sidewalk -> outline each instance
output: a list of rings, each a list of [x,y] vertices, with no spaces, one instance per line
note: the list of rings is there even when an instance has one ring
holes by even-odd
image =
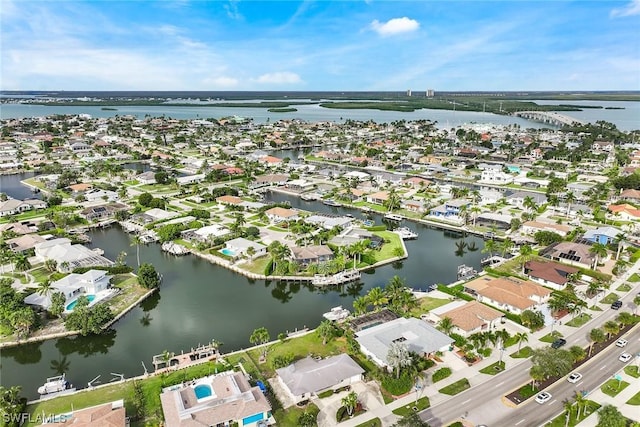
[[[426,387],[418,392],[414,390],[405,396],[386,405],[366,406],[368,411],[361,415],[340,423],[339,426],[354,427],[378,417],[381,421],[383,426],[391,426],[400,418],[391,411],[404,406],[413,406],[418,398],[428,396],[430,401],[430,406],[438,405],[452,397],[442,394],[438,390],[466,377],[472,387],[490,380],[493,376],[478,372],[482,369],[499,361],[501,352],[494,350],[491,356],[474,365],[452,372],[451,376],[434,384],[431,381],[430,376]],[[601,402],[610,403],[616,406],[627,416],[636,420],[638,408],[623,403],[640,390],[640,379],[636,379],[621,372],[624,381],[631,383],[626,389],[614,398],[604,394],[598,389],[589,396],[590,400]],[[528,346],[533,349],[550,346],[548,343],[539,340],[549,334],[552,330],[560,332],[564,336],[569,336],[580,329],[561,324],[553,326],[547,326],[529,335],[528,343],[523,343],[522,347]],[[514,359],[508,355],[517,351],[517,346],[513,346],[504,351],[502,359],[507,370],[526,362],[526,358]],[[640,270],[640,259],[626,271],[621,277],[611,284],[610,288],[613,293],[619,286],[627,281],[630,276]],[[597,423],[597,414],[593,414],[578,425],[582,427],[594,427]],[[639,284],[629,283],[632,287],[630,291],[625,293],[624,298],[628,299],[629,295],[635,295],[640,289],[635,289]],[[606,307],[601,311],[588,311],[592,316],[592,321],[606,312]],[[325,419],[323,423],[318,423],[318,427],[325,427],[336,425],[333,419],[333,424],[325,423],[330,420]],[[437,368],[448,366],[445,362],[437,366]],[[451,351],[450,355],[456,357]],[[510,391],[505,389],[505,394]]]

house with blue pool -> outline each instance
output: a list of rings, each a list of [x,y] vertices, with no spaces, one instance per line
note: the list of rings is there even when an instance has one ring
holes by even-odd
[[[222,373],[197,379],[178,385],[164,388],[160,396],[166,427],[215,426],[232,426],[235,422],[239,426],[260,427],[276,423],[271,414],[271,405],[259,387],[252,387],[242,372],[227,371]]]

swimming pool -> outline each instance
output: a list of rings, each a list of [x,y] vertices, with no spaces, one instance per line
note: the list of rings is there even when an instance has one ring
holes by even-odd
[[[194,387],[194,390],[197,400],[212,396],[212,391],[211,386],[204,384],[199,384]]]
[[[226,248],[224,248],[220,250],[221,253],[228,256],[234,257],[236,254],[234,250]]]
[[[72,311],[76,305],[78,300],[77,298],[74,300],[66,306],[66,310],[68,311]],[[90,302],[94,301],[95,297],[95,295],[86,295],[86,296],[89,301]]]

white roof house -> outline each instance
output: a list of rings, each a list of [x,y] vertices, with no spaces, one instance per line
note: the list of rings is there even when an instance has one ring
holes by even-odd
[[[399,318],[363,330],[356,333],[356,339],[360,345],[362,352],[373,360],[377,364],[382,367],[388,367],[387,355],[391,344],[395,342],[400,342],[406,345],[409,351],[425,356],[440,351],[446,351],[454,340],[422,320],[414,318]]]
[[[59,238],[36,244],[34,248],[36,256],[43,261],[50,259],[57,261],[58,271],[68,272],[78,267],[97,266],[110,266],[114,264],[112,261],[102,256],[88,248],[79,244],[72,245],[70,240],[66,238]]]
[[[56,292],[61,292],[66,298],[65,306],[71,301],[82,295],[94,295],[108,288],[111,277],[104,270],[90,270],[82,274],[78,274],[72,273],[65,277],[52,283],[51,285],[52,291],[49,293],[41,295],[37,292],[27,296],[24,300],[26,304],[42,306],[46,309],[51,306],[50,295]]]

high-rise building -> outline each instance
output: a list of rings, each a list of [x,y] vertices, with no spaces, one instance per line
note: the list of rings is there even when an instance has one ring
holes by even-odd
[[[412,92],[411,89],[408,89],[406,93],[407,96],[410,97],[412,96]]]
[[[435,93],[436,92],[432,89],[427,89],[426,93],[426,97],[434,97]]]

